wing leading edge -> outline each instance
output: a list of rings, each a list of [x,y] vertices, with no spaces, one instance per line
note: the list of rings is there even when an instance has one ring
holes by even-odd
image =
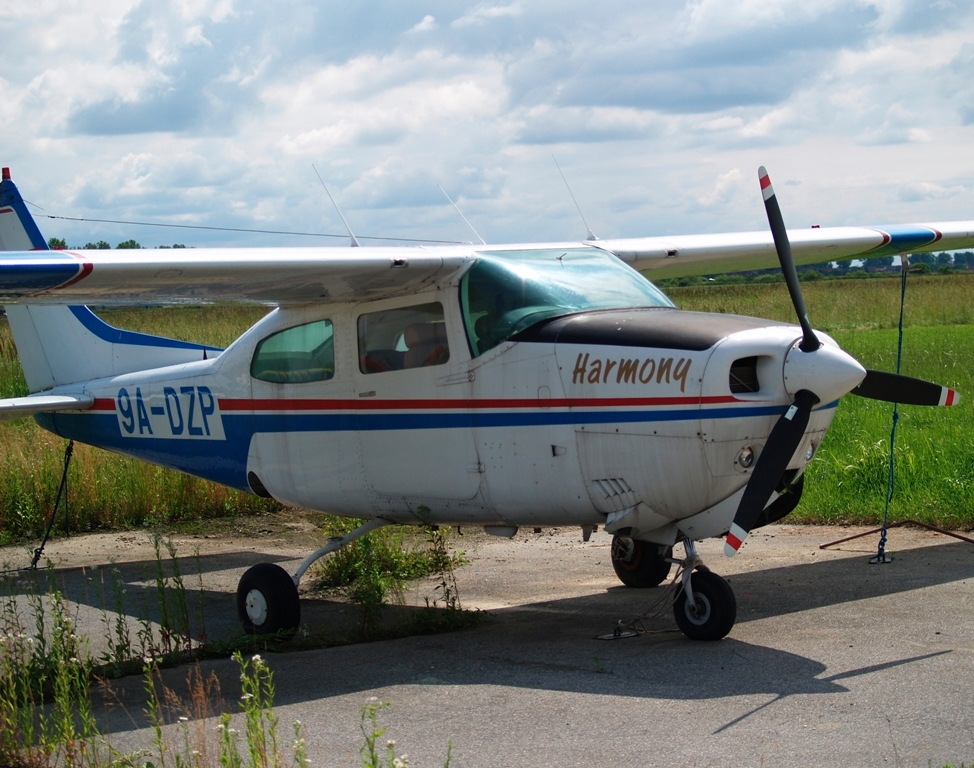
[[[768,231],[558,243],[475,246],[145,250],[103,251],[49,251],[5,168],[0,193],[0,303],[121,305],[239,302],[275,305],[378,298],[415,293],[456,276],[483,251],[594,247],[610,252],[637,269],[649,271],[654,278],[776,267],[777,259],[771,235]],[[974,221],[880,227],[847,227],[788,231],[796,262],[801,265],[841,259],[974,247]]]
[[[613,253],[639,270],[647,270],[653,278],[686,276],[771,268],[779,266],[771,233],[767,231],[598,241],[594,244]],[[866,227],[813,228],[787,231],[797,266],[830,261],[936,251],[946,251],[974,247],[974,221]]]

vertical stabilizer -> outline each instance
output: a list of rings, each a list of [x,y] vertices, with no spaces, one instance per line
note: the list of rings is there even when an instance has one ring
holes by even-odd
[[[5,309],[29,390],[33,393],[59,386],[141,370],[212,358],[222,350],[217,348],[117,329],[105,323],[85,306],[29,305],[6,305]],[[49,250],[10,175],[9,169],[4,168],[0,182],[0,251]]]
[[[4,167],[2,171],[2,180],[0,180],[0,251],[11,251],[48,250],[48,247],[28,210],[18,190],[12,181],[9,168]]]

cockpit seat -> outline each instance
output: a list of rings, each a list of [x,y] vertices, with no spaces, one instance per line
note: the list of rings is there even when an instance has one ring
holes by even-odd
[[[449,359],[449,351],[447,342],[445,324],[441,322],[419,323],[408,326],[404,331],[403,340],[407,348],[404,356],[403,367],[408,369],[442,364]]]

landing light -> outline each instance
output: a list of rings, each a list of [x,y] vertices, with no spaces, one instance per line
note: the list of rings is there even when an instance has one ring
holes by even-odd
[[[744,447],[738,455],[737,462],[743,469],[747,469],[752,466],[755,457],[753,449],[750,447]]]

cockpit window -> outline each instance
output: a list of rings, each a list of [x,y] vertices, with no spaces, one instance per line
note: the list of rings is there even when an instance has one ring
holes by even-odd
[[[593,247],[569,249],[491,252],[480,253],[476,262],[461,279],[460,292],[464,323],[472,354],[475,358],[514,335],[543,320],[585,310],[638,307],[673,307],[672,303],[655,285],[612,255]]]
[[[258,343],[251,364],[251,375],[256,379],[277,383],[302,383],[329,380],[334,374],[333,326],[329,320],[322,320],[286,329],[273,334]]]

